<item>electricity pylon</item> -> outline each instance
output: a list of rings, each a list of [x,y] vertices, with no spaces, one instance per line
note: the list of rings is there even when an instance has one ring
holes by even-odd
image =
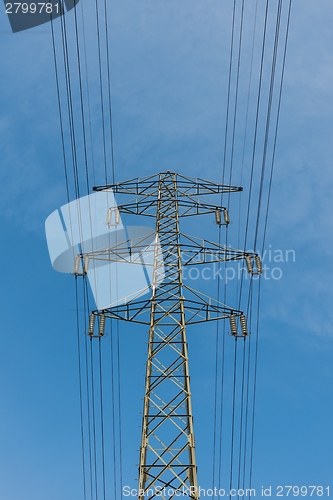
[[[148,348],[139,468],[139,480],[138,499],[151,499],[157,496],[165,500],[180,496],[195,500],[199,498],[189,371],[186,326],[190,324],[229,318],[231,335],[245,339],[248,333],[244,314],[187,286],[183,281],[183,267],[186,266],[245,259],[248,271],[253,274],[261,274],[261,264],[258,255],[224,246],[183,234],[180,229],[180,218],[203,214],[214,213],[217,223],[227,225],[230,220],[226,208],[201,200],[200,195],[240,192],[242,188],[218,184],[200,179],[195,179],[167,171],[156,175],[109,185],[94,187],[95,192],[111,190],[116,194],[135,195],[137,199],[118,205],[119,213],[155,217],[155,228],[160,242],[155,247],[153,263],[153,277],[150,296],[145,299],[132,299],[101,311],[93,311],[90,320],[89,336],[103,336],[106,317],[149,325]],[[132,240],[80,255],[83,260],[96,259],[112,262],[136,262],[129,248],[134,244]],[[94,322],[99,315],[99,334],[94,335]],[[135,251],[141,250],[139,241],[135,245]]]

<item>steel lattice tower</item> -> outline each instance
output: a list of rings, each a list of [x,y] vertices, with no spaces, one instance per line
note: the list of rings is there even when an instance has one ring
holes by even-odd
[[[241,311],[227,306],[183,284],[182,268],[186,266],[245,259],[248,271],[253,274],[261,273],[261,265],[258,255],[224,246],[183,234],[180,230],[180,218],[203,214],[214,213],[218,224],[229,224],[229,217],[226,208],[201,200],[201,195],[237,192],[243,189],[184,176],[168,171],[152,176],[94,188],[95,191],[111,190],[116,194],[136,195],[137,199],[118,205],[119,213],[154,217],[156,221],[156,233],[159,239],[159,245],[156,249],[153,261],[153,279],[150,296],[146,299],[133,299],[123,304],[92,313],[89,334],[93,337],[102,335],[106,317],[149,325],[148,349],[139,470],[139,499],[156,497],[158,488],[161,492],[158,496],[164,500],[180,496],[195,499],[199,499],[197,476],[186,330],[187,324],[229,318],[232,336],[246,338],[247,333],[246,319]],[[130,240],[80,256],[80,258],[98,259],[111,261],[139,263],[134,260],[131,245],[137,250],[147,242]],[[93,327],[96,316],[99,316],[99,333],[95,336]],[[237,322],[240,326],[239,334]]]

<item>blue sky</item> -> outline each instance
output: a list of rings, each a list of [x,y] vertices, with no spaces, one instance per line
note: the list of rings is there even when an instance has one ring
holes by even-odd
[[[66,202],[50,29],[47,25],[13,35],[3,11],[0,30],[2,48],[0,94],[1,165],[2,289],[2,305],[0,453],[0,498],[6,500],[71,500],[83,498],[82,493],[74,290],[73,278],[52,271],[43,230],[46,216]],[[332,155],[333,110],[332,7],[328,0],[316,2],[294,0],[266,248],[295,251],[296,261],[278,263],[282,271],[281,280],[263,280],[262,290],[253,486],[312,485],[332,486],[332,356],[333,352],[332,319],[331,253],[333,221],[331,214],[333,176],[331,167]],[[231,9],[232,1],[129,2],[111,4],[111,69],[116,181],[169,169],[209,179],[219,178],[222,165]],[[140,439],[140,417],[145,355],[145,330],[122,324],[119,331],[121,351],[124,482],[135,487],[137,455]],[[191,375],[200,484],[210,486],[213,392],[213,341],[214,328],[205,327],[189,333]],[[101,161],[100,130],[95,122],[97,178]],[[90,71],[92,109],[98,102],[95,73]],[[94,51],[94,24],[87,24],[88,55]],[[243,113],[246,100],[245,85],[240,94]],[[207,234],[216,239],[213,227]],[[236,154],[239,169],[240,153]]]

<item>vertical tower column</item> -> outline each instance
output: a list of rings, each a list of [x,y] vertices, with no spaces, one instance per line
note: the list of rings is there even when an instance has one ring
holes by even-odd
[[[177,176],[169,171],[159,175],[156,221],[156,232],[159,237],[163,259],[155,254],[154,269],[155,279],[163,270],[165,278],[157,287],[153,287],[153,294],[151,300],[150,323],[148,342],[148,356],[146,368],[146,376],[139,472],[139,499],[154,498],[159,490],[161,499],[173,498],[176,492],[182,492],[182,496],[197,500],[197,479],[189,372],[184,303],[182,291],[182,267],[179,241],[180,237],[178,214],[177,185]]]

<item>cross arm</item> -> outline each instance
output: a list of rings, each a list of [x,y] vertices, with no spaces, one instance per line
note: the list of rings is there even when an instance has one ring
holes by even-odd
[[[87,271],[90,260],[105,262],[121,262],[131,264],[154,266],[155,248],[157,244],[157,255],[161,258],[166,258],[170,252],[174,252],[174,246],[169,247],[164,246],[162,251],[156,238],[155,233],[122,241],[113,245],[82,254],[77,255],[77,259],[83,259],[83,268]],[[182,235],[181,241],[178,245],[180,249],[183,266],[197,265],[240,260],[245,260],[248,272],[253,275],[262,273],[262,265],[259,255],[253,252],[240,250],[191,236]],[[75,268],[79,269],[78,264]]]
[[[220,225],[228,225],[230,221],[228,212],[226,207],[204,201],[206,200],[194,199],[190,197],[177,200],[177,205],[179,217],[185,217],[209,214],[215,214],[216,222]],[[156,212],[158,204],[158,199],[150,199],[145,197],[145,198],[133,200],[118,205],[117,209],[110,209],[115,212],[118,210],[120,214],[138,215],[143,216],[156,217]]]

